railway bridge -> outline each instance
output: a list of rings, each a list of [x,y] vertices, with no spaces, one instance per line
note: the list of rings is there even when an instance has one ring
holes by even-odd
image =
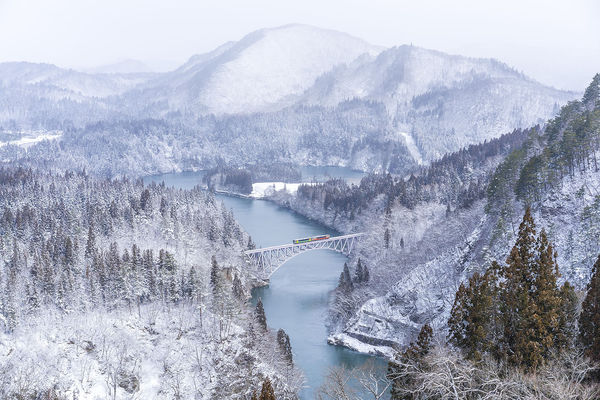
[[[263,279],[269,279],[274,272],[282,266],[285,262],[299,254],[312,250],[325,249],[332,250],[347,255],[351,253],[356,243],[364,233],[356,233],[354,234],[342,235],[304,243],[295,243],[277,246],[268,247],[245,251],[244,253],[249,261],[257,268]]]

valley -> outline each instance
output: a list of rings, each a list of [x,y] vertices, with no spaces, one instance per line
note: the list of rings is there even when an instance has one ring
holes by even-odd
[[[564,90],[545,85],[498,59],[458,55],[398,41],[382,46],[340,31],[295,23],[219,36],[228,38],[167,71],[155,72],[145,63],[128,57],[97,67],[74,68],[24,61],[0,62],[0,398],[25,400],[232,399],[238,400],[525,399],[548,398],[594,400],[600,396],[600,187],[600,74],[593,75],[587,87]],[[247,255],[257,248],[308,241],[361,232],[353,249],[342,254],[317,248],[292,257],[273,273]]]

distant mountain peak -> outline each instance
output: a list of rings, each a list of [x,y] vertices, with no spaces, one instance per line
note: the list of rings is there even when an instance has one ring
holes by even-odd
[[[272,28],[265,28],[249,33],[238,41],[225,43],[211,52],[191,57],[186,64],[166,76],[159,78],[150,84],[153,98],[162,94],[169,94],[169,104],[177,108],[193,109],[205,113],[245,113],[266,110],[272,108],[279,108],[295,96],[299,96],[313,84],[318,77],[339,65],[350,63],[358,57],[364,54],[376,55],[385,49],[344,33],[302,24],[290,24]]]
[[[104,65],[97,67],[86,69],[82,72],[92,73],[109,74],[118,74],[141,73],[149,73],[154,72],[150,67],[141,61],[132,59],[126,59],[115,63]]]

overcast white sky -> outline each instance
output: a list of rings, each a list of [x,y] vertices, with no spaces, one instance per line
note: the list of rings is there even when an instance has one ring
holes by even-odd
[[[409,44],[470,56],[494,57],[511,65],[542,82],[559,88],[583,90],[596,72],[600,72],[600,0],[517,0],[485,1],[455,0],[451,1],[349,0],[304,0],[298,1],[274,0],[0,0],[0,61],[22,61],[49,62],[65,67],[91,67],[129,59],[141,60],[156,68],[174,67],[194,54],[206,52],[226,41],[238,39],[253,30],[296,22],[344,31],[373,43],[386,46]]]

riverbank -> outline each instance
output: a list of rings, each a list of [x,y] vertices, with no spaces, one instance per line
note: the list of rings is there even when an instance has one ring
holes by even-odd
[[[290,337],[295,364],[303,371],[306,377],[307,387],[300,392],[301,400],[315,399],[317,391],[332,367],[346,366],[350,368],[359,366],[372,359],[379,371],[384,374],[387,364],[385,360],[328,343],[327,316],[332,293],[337,285],[339,276],[347,258],[341,254],[325,250],[316,250],[303,253],[289,260],[273,274],[267,286],[257,287],[252,290],[252,305],[261,297],[269,327],[274,331],[283,329]],[[254,199],[247,196],[232,195],[228,193],[215,193],[218,200],[223,202],[226,208],[233,211],[234,216],[238,222],[251,236],[258,248],[289,243],[294,239],[302,237],[336,233],[336,231],[266,199]],[[198,174],[173,175],[166,176],[155,176],[152,180],[183,188],[192,188],[198,184],[199,178]]]

